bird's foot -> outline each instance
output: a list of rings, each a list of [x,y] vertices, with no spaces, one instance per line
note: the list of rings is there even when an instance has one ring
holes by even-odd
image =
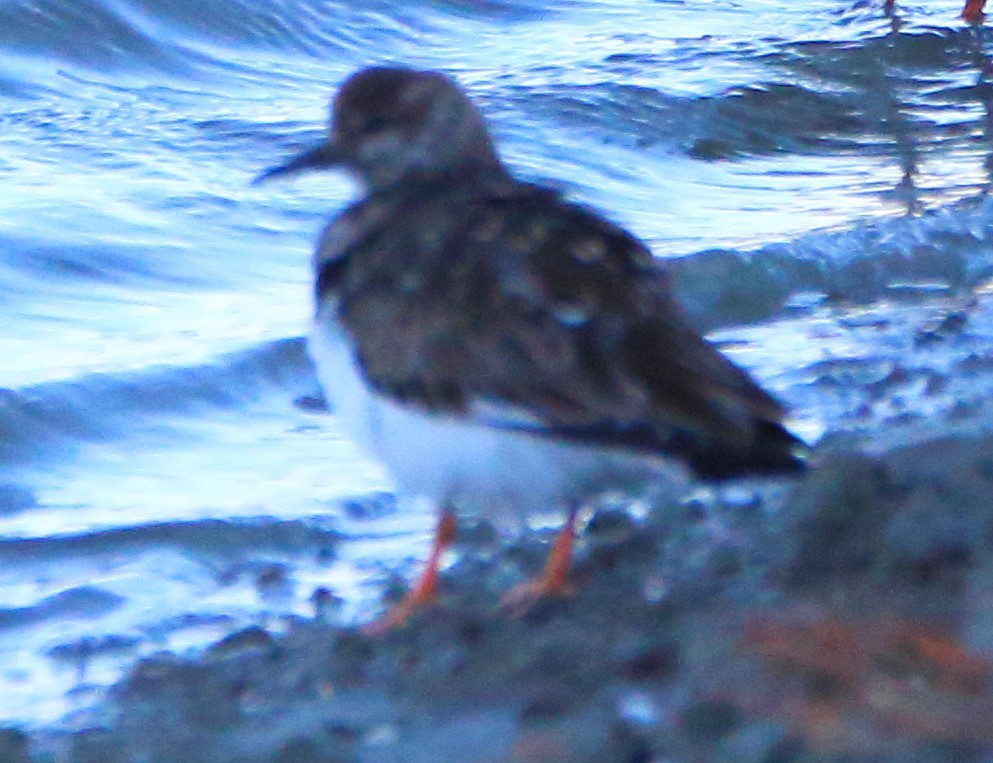
[[[453,513],[446,510],[441,513],[436,529],[432,550],[424,571],[415,586],[397,603],[384,614],[362,627],[362,633],[371,636],[379,636],[404,626],[415,613],[437,603],[439,568],[444,551],[453,543],[456,532],[456,521]]]
[[[391,607],[383,614],[365,625],[361,629],[362,633],[368,636],[380,636],[403,627],[407,624],[411,617],[420,611],[429,608],[437,603],[438,597],[436,584],[428,586],[422,581],[415,588],[411,590],[398,602]]]
[[[575,590],[568,580],[568,574],[571,566],[576,512],[571,510],[568,520],[556,537],[544,569],[539,576],[512,588],[501,600],[501,609],[516,615],[523,614],[540,601],[552,597],[568,597],[574,594]]]
[[[575,587],[566,581],[549,581],[544,574],[537,578],[529,580],[514,587],[501,598],[500,609],[515,616],[521,616],[528,612],[536,605],[550,598],[567,598],[575,595]]]

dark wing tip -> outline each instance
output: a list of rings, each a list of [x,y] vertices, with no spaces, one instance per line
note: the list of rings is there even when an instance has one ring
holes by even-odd
[[[752,447],[746,450],[735,449],[714,445],[697,445],[686,448],[681,454],[691,469],[699,478],[710,481],[720,481],[751,476],[795,476],[803,473],[807,468],[807,454],[808,446],[779,424],[774,422],[763,421],[758,423],[757,437]]]
[[[778,423],[763,420],[756,423],[758,430],[756,440],[750,449],[744,450],[713,442],[703,442],[685,429],[672,431],[663,437],[655,427],[648,425],[621,425],[611,422],[582,426],[565,426],[535,427],[520,425],[496,424],[502,428],[526,431],[542,436],[563,439],[575,443],[637,451],[649,456],[667,455],[683,462],[698,479],[714,482],[751,477],[797,476],[807,469],[806,457],[808,446]]]

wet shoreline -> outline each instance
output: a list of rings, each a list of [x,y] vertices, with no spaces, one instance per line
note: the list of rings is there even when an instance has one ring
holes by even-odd
[[[494,761],[895,761],[981,761],[993,754],[993,619],[988,614],[993,567],[993,434],[930,439],[870,457],[828,444],[818,451],[811,474],[798,482],[749,485],[680,504],[656,505],[640,521],[618,508],[602,509],[584,529],[574,576],[578,592],[570,599],[544,602],[521,616],[507,616],[497,604],[508,583],[539,568],[550,535],[531,531],[515,542],[490,533],[468,532],[458,560],[444,575],[443,603],[399,631],[377,638],[303,617],[285,620],[280,634],[256,627],[231,634],[192,660],[164,654],[140,661],[111,692],[104,725],[71,734],[41,734],[16,761]]]

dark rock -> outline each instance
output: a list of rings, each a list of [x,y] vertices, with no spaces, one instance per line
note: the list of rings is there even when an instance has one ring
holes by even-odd
[[[654,645],[635,655],[624,660],[621,665],[621,674],[627,679],[635,682],[650,681],[654,682],[668,678],[675,674],[679,668],[680,654],[678,643],[673,641]]]
[[[682,728],[689,739],[694,742],[716,742],[729,734],[743,722],[740,711],[731,703],[719,700],[704,700],[685,708],[681,714]]]
[[[273,643],[272,636],[265,630],[257,626],[252,626],[226,636],[210,647],[209,653],[219,657],[245,650],[267,648],[272,647]]]
[[[29,742],[27,734],[17,728],[0,728],[0,760],[4,763],[31,763],[31,757],[29,753]]]
[[[790,568],[789,578],[793,584],[805,588],[815,588],[826,585],[835,578],[867,573],[885,552],[882,542],[883,533],[892,513],[892,487],[884,465],[863,456],[851,455],[832,456],[817,468],[797,490],[793,497],[791,510],[799,519],[794,532],[798,540],[798,548]]]

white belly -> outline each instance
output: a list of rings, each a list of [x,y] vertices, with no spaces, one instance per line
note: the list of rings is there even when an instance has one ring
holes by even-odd
[[[326,318],[313,325],[308,345],[322,387],[334,414],[361,448],[385,465],[402,497],[424,498],[493,517],[519,516],[560,510],[568,503],[613,489],[634,490],[648,478],[684,483],[684,472],[659,460],[560,442],[553,439],[477,423],[459,417],[428,413],[390,400],[372,391],[364,380],[347,337],[336,321]]]

